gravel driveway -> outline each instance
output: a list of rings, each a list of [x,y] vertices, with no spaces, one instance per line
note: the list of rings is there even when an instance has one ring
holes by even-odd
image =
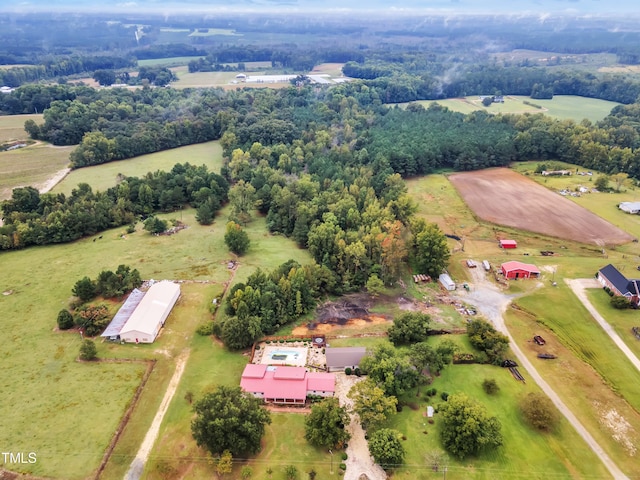
[[[348,458],[344,462],[347,466],[344,478],[346,480],[359,480],[361,475],[365,474],[369,480],[383,480],[387,479],[386,473],[379,465],[375,464],[369,453],[368,444],[357,414],[351,413],[351,423],[347,426],[347,431],[351,434],[351,438],[349,442],[346,451]],[[351,409],[353,404],[352,400],[347,397],[348,392],[355,383],[365,379],[361,377],[348,376],[343,373],[336,373],[336,393],[339,399],[341,406],[345,406]],[[335,473],[342,460],[339,457],[333,459]]]

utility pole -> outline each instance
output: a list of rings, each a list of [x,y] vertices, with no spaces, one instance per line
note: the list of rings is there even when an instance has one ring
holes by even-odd
[[[330,474],[333,475],[333,453],[331,449],[329,449],[330,457],[331,460],[330,465]]]
[[[447,466],[444,466],[443,471],[443,480],[446,480]]]

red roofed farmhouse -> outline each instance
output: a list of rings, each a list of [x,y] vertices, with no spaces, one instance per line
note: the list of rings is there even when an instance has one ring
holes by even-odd
[[[501,269],[504,276],[508,279],[530,278],[532,277],[536,278],[540,275],[540,271],[535,265],[529,264],[524,263],[516,261],[510,261],[501,265]]]
[[[335,392],[335,376],[329,373],[313,372],[308,372],[302,367],[276,366],[269,366],[262,364],[248,364],[243,372],[240,385],[242,389],[258,398],[262,398],[266,403],[289,404],[304,404],[308,395],[315,395],[327,397],[333,396]]]

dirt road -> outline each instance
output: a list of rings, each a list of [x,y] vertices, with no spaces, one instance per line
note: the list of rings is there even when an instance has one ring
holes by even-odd
[[[586,294],[585,288],[602,288],[602,286],[596,279],[564,279],[565,283],[571,288],[574,293],[593,317],[618,347],[628,358],[638,371],[640,371],[640,361],[636,355],[632,352],[611,326],[599,313],[591,303]]]
[[[456,297],[465,302],[474,306],[501,332],[509,338],[510,346],[520,365],[525,368],[529,375],[545,393],[603,463],[616,480],[629,479],[617,466],[550,386],[544,380],[516,343],[508,330],[504,321],[503,314],[515,295],[508,295],[502,292],[499,287],[488,281],[482,268],[469,269],[473,277],[473,284],[470,292],[456,291]]]
[[[146,463],[152,448],[158,436],[160,426],[178,386],[189,356],[190,351],[186,350],[177,358],[176,365],[176,369],[171,379],[159,408],[145,437],[129,469],[125,475],[123,480],[138,480],[142,475]]]
[[[344,476],[344,480],[358,480],[362,474],[366,474],[370,480],[383,480],[387,479],[386,473],[379,465],[375,464],[369,453],[368,444],[357,414],[352,413],[350,424],[347,426],[347,430],[351,435],[346,451],[348,458],[344,462],[347,466],[346,471]],[[363,379],[355,376],[348,376],[343,373],[338,373],[336,376],[336,394],[340,401],[340,406],[346,406],[351,410],[353,401],[347,397],[348,392],[355,383]],[[338,465],[343,461],[338,457],[332,459],[334,472],[337,472]]]

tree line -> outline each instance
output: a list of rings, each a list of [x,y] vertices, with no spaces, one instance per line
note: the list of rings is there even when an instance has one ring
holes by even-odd
[[[112,70],[133,68],[137,66],[137,60],[130,56],[98,55],[87,56],[81,55],[73,55],[60,57],[52,57],[40,60],[37,64],[12,67],[7,69],[0,69],[0,86],[18,87],[26,83],[63,77],[85,73],[91,74],[97,70]]]
[[[118,185],[103,192],[94,192],[88,184],[79,184],[69,195],[49,193],[41,194],[33,187],[25,187],[14,189],[10,200],[3,201],[1,206],[4,225],[0,227],[0,250],[23,248],[27,246],[69,242],[85,236],[93,235],[106,229],[134,223],[142,216],[146,216],[156,211],[174,211],[188,204],[197,208],[206,205],[214,214],[228,198],[228,182],[219,175],[209,172],[206,166],[193,166],[187,163],[175,165],[170,172],[157,171],[142,177],[124,177]]]

